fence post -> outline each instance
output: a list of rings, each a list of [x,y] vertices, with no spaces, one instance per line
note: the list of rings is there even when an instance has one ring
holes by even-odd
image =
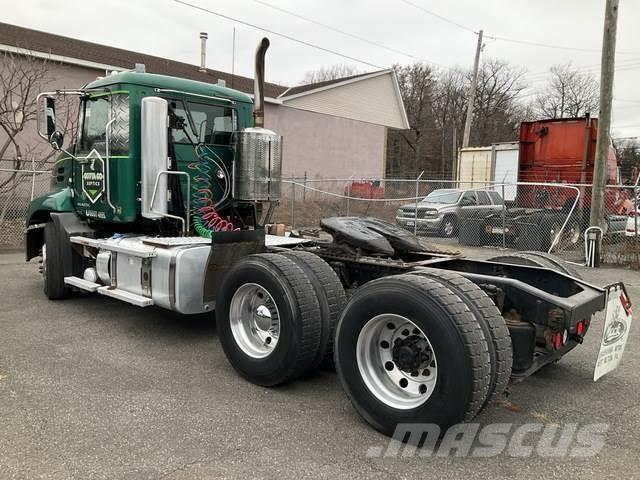
[[[291,184],[291,201],[290,199],[291,205],[290,219],[292,230],[295,226],[295,212],[294,214],[295,208],[295,180],[294,178]]]
[[[636,181],[634,185],[633,194],[634,199],[633,202],[633,207],[634,221],[635,225],[634,232],[635,241],[637,244],[638,240],[638,186],[638,182]]]
[[[503,182],[502,187],[502,201],[503,199],[502,208],[502,244],[503,249],[506,248],[506,210],[505,189],[505,185]]]
[[[419,192],[419,182],[424,173],[424,171],[423,170],[417,178],[416,177],[415,199],[414,225],[414,235],[418,236],[417,235],[417,226],[418,214]]]
[[[350,216],[350,205],[351,189],[352,183],[350,180],[347,185],[347,189],[346,208],[346,216]]]
[[[305,169],[304,175],[304,179],[303,186],[304,184],[303,193],[303,203],[307,202],[306,201],[307,180],[307,172]]]
[[[35,167],[35,161],[33,156],[31,161],[32,167],[32,176],[31,195],[31,201],[33,201],[35,192],[35,180],[36,176]]]

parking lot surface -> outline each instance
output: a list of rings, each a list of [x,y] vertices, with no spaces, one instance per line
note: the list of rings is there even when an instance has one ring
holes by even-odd
[[[0,254],[0,479],[61,479],[322,478],[348,479],[361,478],[546,478],[640,478],[640,409],[637,404],[640,397],[640,326],[633,325],[621,367],[595,384],[591,379],[602,327],[602,314],[597,317],[583,346],[524,382],[511,386],[509,396],[475,419],[483,426],[491,423],[610,424],[604,447],[594,458],[513,458],[506,453],[490,458],[426,457],[368,458],[369,447],[387,448],[388,440],[362,421],[343,394],[334,371],[326,371],[271,390],[253,385],[238,377],[224,357],[211,316],[184,317],[154,308],[142,309],[95,295],[79,295],[59,303],[46,300],[35,263],[25,264],[21,253]],[[623,269],[604,268],[597,270],[582,269],[585,279],[599,285],[624,280],[631,298],[640,304],[640,272]]]

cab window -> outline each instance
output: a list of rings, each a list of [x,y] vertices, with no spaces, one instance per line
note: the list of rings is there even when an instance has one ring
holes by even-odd
[[[237,121],[234,109],[232,108],[215,105],[211,105],[195,102],[172,101],[171,104],[176,116],[183,121],[187,134],[183,129],[172,128],[172,135],[174,143],[192,143],[189,141],[200,142],[215,145],[230,145],[232,132],[237,129]]]
[[[489,205],[491,205],[491,202],[487,192],[483,191],[478,191],[476,192],[478,196],[479,204],[484,206]]]
[[[477,205],[477,201],[475,192],[470,191],[466,191],[463,195],[460,201],[460,205],[463,206],[475,206]]]
[[[102,95],[90,96],[83,101],[79,141],[79,153],[90,153],[94,148],[100,155],[106,155],[107,124],[113,119],[110,128],[110,155],[122,155],[128,153],[129,141],[129,97],[125,94],[117,94],[113,95]]]

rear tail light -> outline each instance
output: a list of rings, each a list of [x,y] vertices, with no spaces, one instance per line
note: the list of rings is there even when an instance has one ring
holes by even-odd
[[[569,336],[569,334],[567,330],[563,330],[565,331],[554,333],[552,337],[552,342],[554,349],[558,350],[559,349],[563,347],[567,343]]]
[[[556,350],[561,348],[562,346],[562,334],[558,332],[553,335],[553,346]]]

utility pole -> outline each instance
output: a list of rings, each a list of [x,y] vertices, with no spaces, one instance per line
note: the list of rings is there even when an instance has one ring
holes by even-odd
[[[607,162],[610,143],[610,129],[613,89],[616,35],[619,0],[606,0],[601,64],[600,99],[596,151],[593,178],[592,195],[590,215],[590,226],[602,226],[604,219],[604,191],[608,175]]]
[[[455,125],[453,129],[452,148],[452,171],[451,178],[454,182],[457,178],[457,130]]]
[[[482,47],[483,30],[478,31],[478,40],[474,62],[474,68],[470,90],[468,97],[468,102],[464,130],[463,135],[462,148],[468,147],[469,143],[471,126],[474,106],[476,89],[477,85],[480,55]]]

